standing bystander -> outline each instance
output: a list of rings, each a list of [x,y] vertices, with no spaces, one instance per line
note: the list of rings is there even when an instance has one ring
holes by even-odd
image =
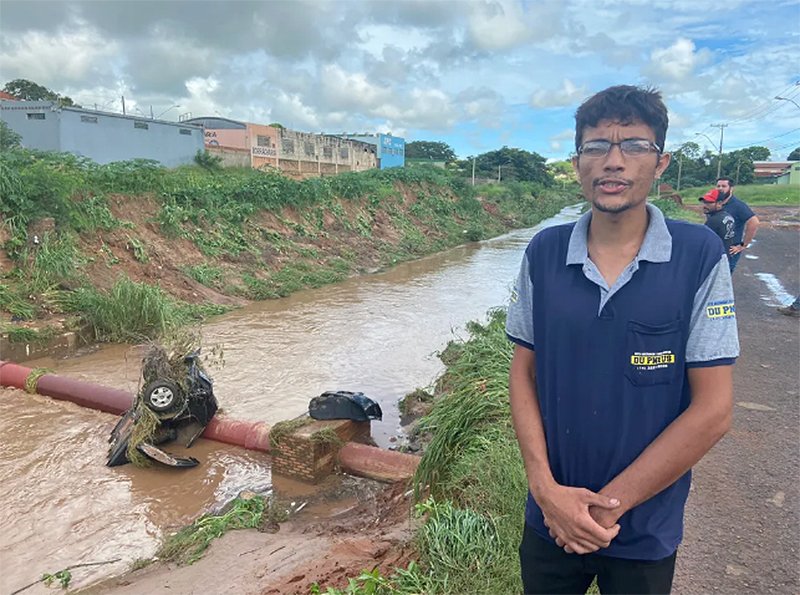
[[[677,548],[682,538],[684,505],[689,491],[691,467],[728,431],[732,415],[732,368],[739,351],[731,279],[722,241],[703,226],[665,219],[659,210],[646,202],[649,190],[670,162],[663,150],[668,122],[667,111],[657,90],[615,85],[583,102],[576,114],[576,149],[573,165],[591,209],[576,222],[539,231],[527,247],[508,310],[507,335],[515,344],[509,383],[512,417],[527,475],[529,490],[520,558],[524,593],[584,593],[595,576],[602,593],[668,593],[671,587]]]
[[[731,258],[729,251],[734,242],[735,232],[735,221],[732,215],[726,211],[722,205],[727,196],[726,194],[714,189],[698,199],[702,202],[703,211],[706,215],[706,220],[705,224],[717,234],[723,242],[724,247],[729,259]]]
[[[722,203],[723,208],[732,215],[735,221],[735,231],[734,240],[728,251],[729,256],[730,272],[733,273],[743,250],[749,247],[756,234],[760,221],[747,204],[733,194],[734,185],[730,178],[722,177],[717,180],[716,185],[717,190],[726,194],[727,198]]]

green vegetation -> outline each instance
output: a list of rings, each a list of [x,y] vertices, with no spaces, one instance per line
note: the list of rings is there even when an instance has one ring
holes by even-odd
[[[108,292],[89,287],[82,287],[72,292],[60,292],[56,299],[64,312],[79,312],[85,321],[91,325],[96,340],[101,341],[123,342],[128,341],[134,342],[162,336],[169,331],[207,316],[227,311],[227,307],[212,305],[196,306],[179,302],[167,294],[159,286],[135,282],[124,276],[120,276]]]
[[[750,206],[787,206],[800,207],[800,185],[781,185],[749,184],[747,185],[739,185],[734,187],[734,194]],[[714,187],[713,183],[707,186],[699,186],[682,189],[680,193],[685,203],[690,204],[696,203],[698,198]]]
[[[52,574],[48,573],[43,573],[41,580],[45,586],[50,587],[53,582],[58,582],[62,589],[67,589],[72,579],[70,571],[65,569]]]
[[[705,222],[705,216],[701,212],[688,209],[681,206],[671,199],[657,199],[651,196],[648,201],[659,208],[666,217],[673,219],[678,219],[701,224]]]
[[[71,314],[93,328],[97,341],[128,341],[154,337],[178,325],[225,310],[209,304],[189,305],[174,297],[185,294],[185,276],[225,294],[259,300],[282,297],[301,289],[337,282],[365,270],[374,270],[461,244],[498,235],[510,228],[535,224],[570,202],[573,190],[554,191],[547,180],[475,187],[453,173],[431,166],[377,170],[296,181],[274,171],[219,167],[200,156],[202,164],[169,169],[149,160],[134,160],[101,165],[74,155],[16,149],[0,152],[0,205],[2,249],[15,265],[0,283],[0,310],[15,319],[30,320]],[[160,286],[132,279],[160,279]]]
[[[15,79],[6,83],[2,90],[12,95],[18,99],[29,101],[54,101],[63,106],[74,106],[76,105],[72,99],[67,96],[63,96],[45,87],[27,79]]]
[[[0,121],[0,150],[4,150],[19,147],[21,144],[22,136],[10,128],[5,121]]]
[[[259,526],[266,511],[275,519],[282,519],[277,510],[273,510],[272,502],[261,496],[254,495],[248,499],[238,497],[227,506],[227,511],[218,515],[208,514],[202,516],[193,523],[167,538],[156,553],[156,557],[163,561],[173,561],[182,565],[190,565],[200,558],[213,540],[219,537],[229,530],[236,529],[255,528]]]
[[[278,422],[270,428],[269,438],[271,450],[274,452],[280,449],[282,440],[288,435],[300,428],[310,424],[313,420],[307,416],[302,416],[294,419]]]
[[[698,143],[689,141],[684,143],[676,149],[668,150],[671,154],[671,161],[663,176],[662,181],[668,183],[674,188],[682,190],[689,187],[706,185],[710,187],[715,184],[719,167],[719,153],[708,149],[702,150]],[[722,154],[721,175],[736,180],[737,184],[749,184],[755,182],[754,167],[754,161],[764,161],[770,159],[770,152],[768,148],[761,146],[751,146]]]

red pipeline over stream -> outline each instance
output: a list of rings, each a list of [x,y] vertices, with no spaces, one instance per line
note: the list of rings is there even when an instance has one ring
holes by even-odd
[[[31,376],[34,370],[14,363],[0,360],[0,386],[29,391],[33,388],[38,394],[72,402],[81,406],[117,415],[121,414],[132,406],[134,397],[128,392],[87,382],[49,374],[43,375],[37,379]],[[411,478],[420,459],[415,456],[356,443],[349,442],[340,449],[339,460],[342,470],[352,474],[384,481],[394,481]],[[255,422],[230,419],[216,415],[202,433],[205,438],[264,452],[270,452],[269,425],[264,422]]]

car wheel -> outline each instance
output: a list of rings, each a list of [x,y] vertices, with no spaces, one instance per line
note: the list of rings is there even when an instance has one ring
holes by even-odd
[[[158,380],[149,384],[143,391],[143,398],[146,406],[152,410],[159,413],[173,411],[179,408],[182,404],[183,400],[181,391],[177,384],[171,381],[165,380]]]

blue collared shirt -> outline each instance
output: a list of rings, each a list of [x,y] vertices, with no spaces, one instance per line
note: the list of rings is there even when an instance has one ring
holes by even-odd
[[[732,365],[739,352],[732,287],[724,249],[718,236],[703,226],[665,219],[659,209],[647,204],[649,223],[638,254],[609,287],[590,257],[586,247],[591,211],[575,223],[542,230],[528,245],[508,310],[507,333],[512,341],[536,352],[536,384],[551,469],[557,482],[598,491],[626,468],[658,435],[688,407],[691,397],[685,371],[692,366]],[[624,558],[654,560],[673,554],[682,536],[683,509],[690,482],[689,472],[672,485],[621,517],[621,534],[600,554]],[[529,497],[526,520],[544,539],[550,539],[537,504]]]

